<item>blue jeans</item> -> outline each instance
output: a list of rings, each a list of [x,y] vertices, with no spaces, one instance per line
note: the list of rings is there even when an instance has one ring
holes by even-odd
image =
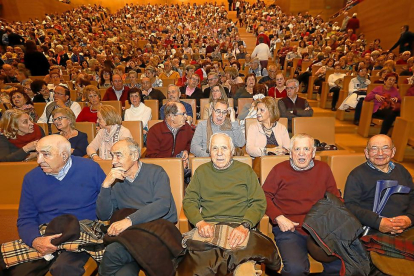
[[[290,231],[284,232],[281,231],[278,226],[273,226],[273,233],[275,237],[276,244],[278,247],[283,263],[283,268],[281,272],[281,276],[296,276],[309,275],[310,263],[309,263],[307,246],[306,243],[306,236],[301,234],[297,231],[293,232]],[[339,259],[330,263],[322,263],[324,268],[322,275],[326,276],[330,275],[335,276],[339,275],[342,263]]]
[[[121,244],[117,242],[113,242],[107,246],[101,263],[99,267],[99,275],[104,276],[137,276],[140,270],[140,268],[138,264],[125,247]]]

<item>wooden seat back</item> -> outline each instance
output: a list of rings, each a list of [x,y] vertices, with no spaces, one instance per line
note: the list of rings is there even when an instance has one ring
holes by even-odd
[[[300,133],[305,133],[311,135],[315,139],[317,139],[328,144],[335,144],[335,117],[297,117],[293,119],[293,124],[292,129],[293,135]]]

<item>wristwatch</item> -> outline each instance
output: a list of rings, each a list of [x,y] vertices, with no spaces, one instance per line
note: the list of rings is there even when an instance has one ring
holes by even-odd
[[[242,222],[240,225],[249,230],[251,229],[251,227],[249,223],[247,222]]]

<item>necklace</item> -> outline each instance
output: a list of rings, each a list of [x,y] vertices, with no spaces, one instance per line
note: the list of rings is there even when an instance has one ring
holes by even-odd
[[[92,108],[92,104],[90,107],[90,112],[92,113],[96,113],[99,111],[97,110],[93,110]],[[100,103],[99,105],[101,106],[103,104]]]

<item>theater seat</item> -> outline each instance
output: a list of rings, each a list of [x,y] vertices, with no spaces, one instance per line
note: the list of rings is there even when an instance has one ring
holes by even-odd
[[[145,100],[144,102],[146,106],[147,106],[152,109],[151,110],[152,119],[154,120],[158,120],[159,118],[159,105],[158,100]]]
[[[130,130],[131,134],[133,138],[139,145],[141,149],[141,157],[145,152],[143,133],[142,121],[123,121],[122,124],[125,127]]]
[[[325,142],[330,145],[335,143],[335,117],[294,117],[292,123],[292,129],[293,135],[300,133],[306,133],[310,135],[314,138],[320,140],[320,142]]]

